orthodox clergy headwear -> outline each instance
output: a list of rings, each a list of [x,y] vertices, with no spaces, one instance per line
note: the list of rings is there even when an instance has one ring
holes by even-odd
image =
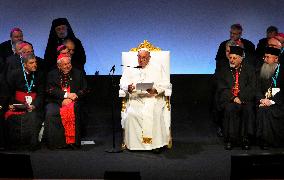
[[[277,56],[281,55],[280,54],[280,49],[279,49],[272,47],[266,47],[265,52],[265,54],[269,54]]]
[[[229,54],[235,54],[241,56],[245,55],[244,54],[244,49],[239,46],[230,46],[230,50]]]
[[[48,42],[49,44],[51,41],[55,41],[57,40],[57,36],[55,30],[56,27],[62,25],[66,25],[67,27],[67,37],[73,39],[71,38],[75,38],[75,36],[71,27],[67,19],[65,18],[58,18],[53,20],[49,35]]]

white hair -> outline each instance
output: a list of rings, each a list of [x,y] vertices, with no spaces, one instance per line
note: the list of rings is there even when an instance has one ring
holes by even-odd
[[[71,58],[67,56],[65,56],[57,60],[57,64],[60,64],[62,60],[62,59],[67,58],[71,61]]]
[[[145,51],[149,52],[151,51],[147,48],[140,48],[138,51],[138,52],[143,51]]]

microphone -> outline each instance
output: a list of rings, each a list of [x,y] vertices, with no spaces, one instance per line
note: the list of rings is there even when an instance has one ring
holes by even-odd
[[[115,65],[113,65],[110,71],[110,73],[115,71]]]
[[[133,68],[142,68],[142,66],[136,66],[132,67],[134,66],[121,65],[122,66]]]

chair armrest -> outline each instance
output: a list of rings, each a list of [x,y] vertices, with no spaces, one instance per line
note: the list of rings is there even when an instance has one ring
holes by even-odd
[[[121,90],[119,90],[119,97],[126,97],[126,95],[125,91]]]
[[[166,89],[165,92],[165,96],[171,96],[172,92],[172,89]]]
[[[165,89],[165,96],[171,96],[172,94],[172,85],[171,83],[168,87],[168,88]]]

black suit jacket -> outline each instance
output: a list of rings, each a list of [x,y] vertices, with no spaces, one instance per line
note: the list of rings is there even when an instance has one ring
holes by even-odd
[[[0,57],[2,57],[5,61],[6,59],[6,58],[14,54],[14,52],[12,50],[11,40],[8,40],[0,44]]]
[[[6,65],[4,60],[1,56],[0,59],[0,88],[1,86],[0,91],[0,97],[7,97],[9,95],[9,91],[8,86],[6,80],[6,70],[5,72]]]

